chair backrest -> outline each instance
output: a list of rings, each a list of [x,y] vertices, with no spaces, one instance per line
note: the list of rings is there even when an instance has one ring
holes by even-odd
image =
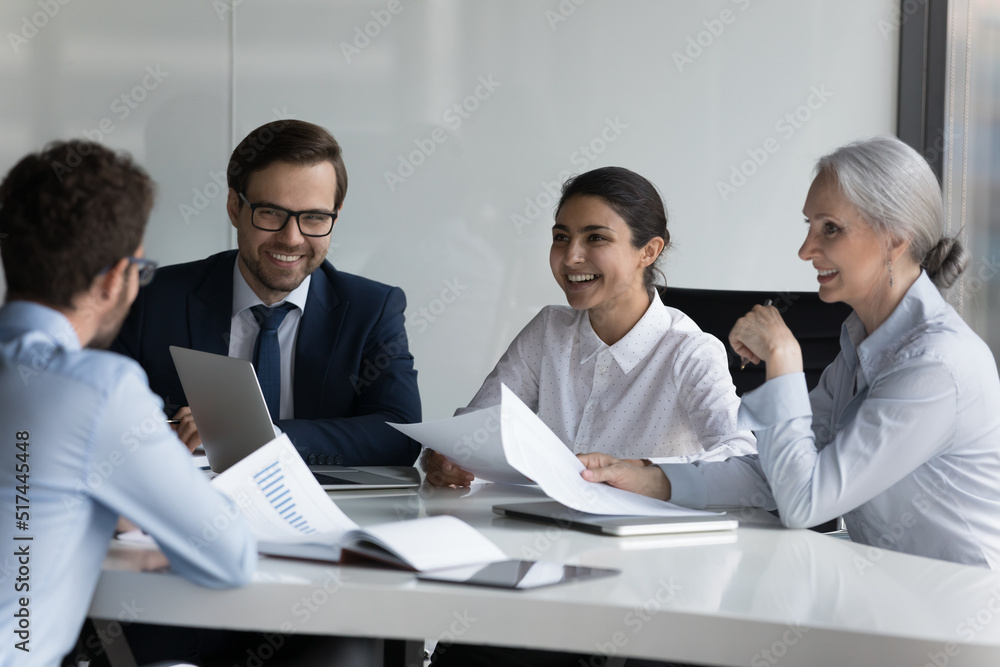
[[[728,336],[736,320],[758,304],[763,304],[768,298],[778,310],[801,346],[806,380],[810,390],[816,386],[823,371],[834,359],[840,350],[839,340],[842,323],[851,312],[851,308],[843,303],[828,304],[821,301],[815,292],[735,291],[660,287],[662,301],[667,305],[681,310],[693,319],[703,331],[713,334],[723,342],[729,358],[729,367],[739,396],[759,386],[765,381],[764,365],[748,365],[744,370],[740,370],[741,361],[728,344]]]

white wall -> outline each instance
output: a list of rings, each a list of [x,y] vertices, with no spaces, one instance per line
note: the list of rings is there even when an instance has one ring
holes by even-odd
[[[853,138],[894,132],[898,35],[894,0],[473,0],[283,1],[180,0],[168,3],[35,1],[0,4],[0,17],[8,43],[0,48],[4,119],[0,127],[0,171],[50,139],[101,133],[106,144],[131,151],[159,182],[159,197],[147,237],[147,255],[166,263],[198,258],[232,245],[222,192],[211,175],[223,173],[233,142],[261,123],[281,116],[305,119],[328,127],[343,145],[350,181],[345,209],[334,231],[331,260],[340,268],[404,287],[409,300],[408,325],[427,418],[445,417],[468,400],[518,329],[544,304],[564,302],[546,264],[554,195],[565,176],[609,163],[629,167],[656,182],[667,203],[675,246],[663,266],[672,285],[735,289],[813,289],[814,275],[795,255],[804,232],[800,210],[816,157]]]

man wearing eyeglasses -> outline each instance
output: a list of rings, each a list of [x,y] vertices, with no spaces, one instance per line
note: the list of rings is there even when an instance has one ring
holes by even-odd
[[[213,255],[203,260],[160,269],[156,281],[139,296],[114,348],[138,360],[148,373],[151,388],[162,397],[177,423],[178,436],[193,450],[201,441],[167,349],[171,344],[253,361],[273,422],[288,435],[308,463],[347,465],[412,465],[420,446],[385,424],[420,421],[420,405],[415,372],[404,328],[405,299],[402,290],[338,270],[327,259],[332,230],[341,212],[347,188],[347,175],[338,142],[323,128],[296,119],[270,122],[251,132],[234,150],[228,166],[228,215],[237,232],[238,249]]]
[[[56,665],[71,651],[91,600],[119,514],[132,519],[158,542],[173,571],[200,585],[223,588],[246,584],[258,562],[253,534],[235,507],[209,484],[163,419],[162,402],[149,390],[143,370],[133,361],[103,350],[115,337],[141,285],[152,278],[155,264],[143,258],[142,238],[153,201],[153,182],[132,160],[89,141],[57,142],[21,160],[0,184],[0,250],[8,291],[0,315],[0,420],[3,455],[0,459],[0,533],[5,549],[0,561],[4,591],[0,598],[0,665]],[[209,541],[190,539],[224,516],[227,524]]]

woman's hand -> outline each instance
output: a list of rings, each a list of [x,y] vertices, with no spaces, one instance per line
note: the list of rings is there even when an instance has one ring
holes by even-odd
[[[729,336],[729,341],[735,352],[745,360],[754,363],[766,362],[766,376],[768,380],[778,376],[803,371],[801,350],[798,343],[774,306],[768,305],[758,305],[736,322]]]
[[[669,480],[660,468],[638,459],[621,460],[609,455],[600,453],[578,454],[578,458],[586,468],[581,474],[584,479],[597,483],[606,483],[614,487],[662,500],[670,500],[671,489]]]
[[[468,487],[474,478],[473,474],[458,467],[441,454],[433,450],[425,449],[421,458],[426,479],[434,486],[445,486]]]

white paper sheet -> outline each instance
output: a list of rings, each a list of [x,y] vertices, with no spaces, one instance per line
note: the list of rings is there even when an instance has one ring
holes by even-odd
[[[605,485],[588,482],[580,476],[585,467],[579,460],[531,410],[507,386],[502,386],[500,416],[502,445],[509,464],[537,483],[547,496],[570,508],[594,514],[609,515],[669,516],[696,516],[716,513],[684,508],[670,503]]]
[[[449,515],[438,515],[414,520],[379,524],[367,527],[360,532],[349,534],[347,538],[367,538],[397,554],[405,555],[406,561],[417,570],[424,571],[462,566],[471,563],[489,563],[508,559],[503,551],[476,529],[459,519]]]
[[[473,474],[478,478],[498,483],[513,484],[531,484],[530,480],[507,463],[500,432],[500,406],[494,406],[446,419],[415,424],[388,424],[426,446],[442,454],[459,467]]]
[[[256,538],[260,541],[287,543],[304,542],[337,543],[345,532],[359,527],[329,497],[319,484],[291,443],[287,435],[283,434],[257,450],[213,479],[212,483],[238,505],[243,515],[250,523]]]

